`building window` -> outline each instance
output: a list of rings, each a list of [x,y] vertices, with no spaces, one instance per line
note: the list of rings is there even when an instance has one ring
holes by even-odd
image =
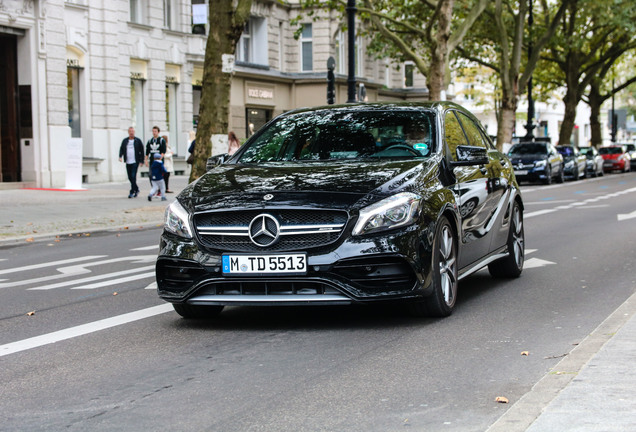
[[[409,88],[413,87],[414,85],[414,64],[411,62],[406,62],[404,65],[404,87]]]
[[[192,0],[192,34],[199,34],[203,35],[208,34],[206,30],[208,25],[208,6],[206,0]]]
[[[173,151],[178,149],[178,144],[176,141],[178,135],[177,108],[177,94],[178,84],[174,83],[166,83],[166,103],[165,107],[166,113],[166,117],[167,133],[169,137],[169,142],[173,143],[171,146]]]
[[[144,141],[145,130],[144,123],[144,99],[143,94],[144,80],[140,79],[131,79],[131,107],[132,121],[131,125],[135,128],[137,135]]]
[[[164,27],[168,29],[174,29],[176,24],[175,13],[175,9],[173,6],[173,0],[163,0],[164,14]]]
[[[283,21],[280,21],[279,24],[279,71],[283,72],[284,70],[284,26]]]
[[[364,75],[364,61],[363,63],[364,58],[363,41],[361,37],[357,35],[356,40],[356,45],[355,49],[356,59],[356,76],[363,77]]]
[[[197,85],[193,85],[192,89],[193,107],[193,129],[196,130],[198,125],[199,114],[201,97],[202,91],[202,87]]]
[[[336,67],[336,72],[339,74],[347,74],[347,68],[346,45],[346,34],[342,31],[338,31],[335,40]]]
[[[313,71],[313,58],[312,35],[312,24],[302,24],[302,31],[300,39],[301,47],[301,71]]]
[[[130,21],[135,23],[145,24],[144,7],[144,0],[129,0],[130,4]]]
[[[80,69],[75,67],[67,67],[67,83],[68,105],[68,119],[72,137],[81,137],[80,99],[79,80]]]
[[[236,58],[238,62],[266,65],[268,64],[268,39],[266,22],[264,18],[251,17],[246,24],[240,39],[237,45]]]

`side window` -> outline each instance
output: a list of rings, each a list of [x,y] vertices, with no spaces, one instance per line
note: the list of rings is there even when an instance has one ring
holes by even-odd
[[[469,145],[481,147],[488,148],[487,144],[484,140],[484,138],[479,128],[474,121],[462,113],[457,113],[460,119],[465,131],[469,141]]]
[[[462,128],[460,124],[453,111],[448,111],[445,115],[445,139],[447,144],[450,151],[451,156],[453,160],[457,160],[456,151],[457,146],[462,145],[467,145],[466,137]]]

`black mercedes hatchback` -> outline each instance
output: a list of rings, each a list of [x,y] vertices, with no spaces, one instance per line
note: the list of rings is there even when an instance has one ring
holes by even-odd
[[[185,188],[167,209],[156,267],[158,294],[186,318],[214,317],[227,305],[328,305],[404,300],[412,314],[424,316],[448,316],[456,304],[458,281],[486,266],[495,277],[518,277],[523,269],[524,255],[523,201],[509,159],[497,151],[476,118],[457,104],[442,102],[414,104],[381,103],[334,106],[295,110],[275,118],[254,135],[231,157]]]

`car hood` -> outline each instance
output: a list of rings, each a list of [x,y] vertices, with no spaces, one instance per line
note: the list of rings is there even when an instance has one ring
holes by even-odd
[[[422,176],[430,179],[437,165],[430,160],[396,161],[389,161],[310,163],[269,163],[256,166],[235,164],[222,165],[208,172],[197,181],[184,190],[180,196],[185,205],[196,211],[235,207],[250,208],[261,208],[272,205],[283,206],[309,205],[318,207],[347,209],[357,204],[361,206],[366,205],[367,201],[375,201],[383,197],[413,188],[416,181],[423,181]]]

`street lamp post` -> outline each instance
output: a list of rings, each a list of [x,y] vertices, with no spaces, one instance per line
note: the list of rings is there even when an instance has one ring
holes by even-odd
[[[347,103],[356,103],[356,90],[355,67],[355,14],[357,10],[355,0],[347,0],[347,7],[346,7],[348,18],[348,78],[347,82],[348,86],[348,96]]]
[[[527,90],[528,96],[528,106],[527,123],[525,126],[527,133],[524,139],[528,141],[534,141],[533,130],[535,126],[533,123],[534,115],[535,115],[534,108],[534,102],[532,94],[533,83],[532,82],[532,74],[531,74],[528,81],[528,86]],[[533,13],[532,0],[528,0],[529,5],[528,26],[529,32],[528,55],[528,63],[532,55],[533,48],[532,33],[533,17]]]

